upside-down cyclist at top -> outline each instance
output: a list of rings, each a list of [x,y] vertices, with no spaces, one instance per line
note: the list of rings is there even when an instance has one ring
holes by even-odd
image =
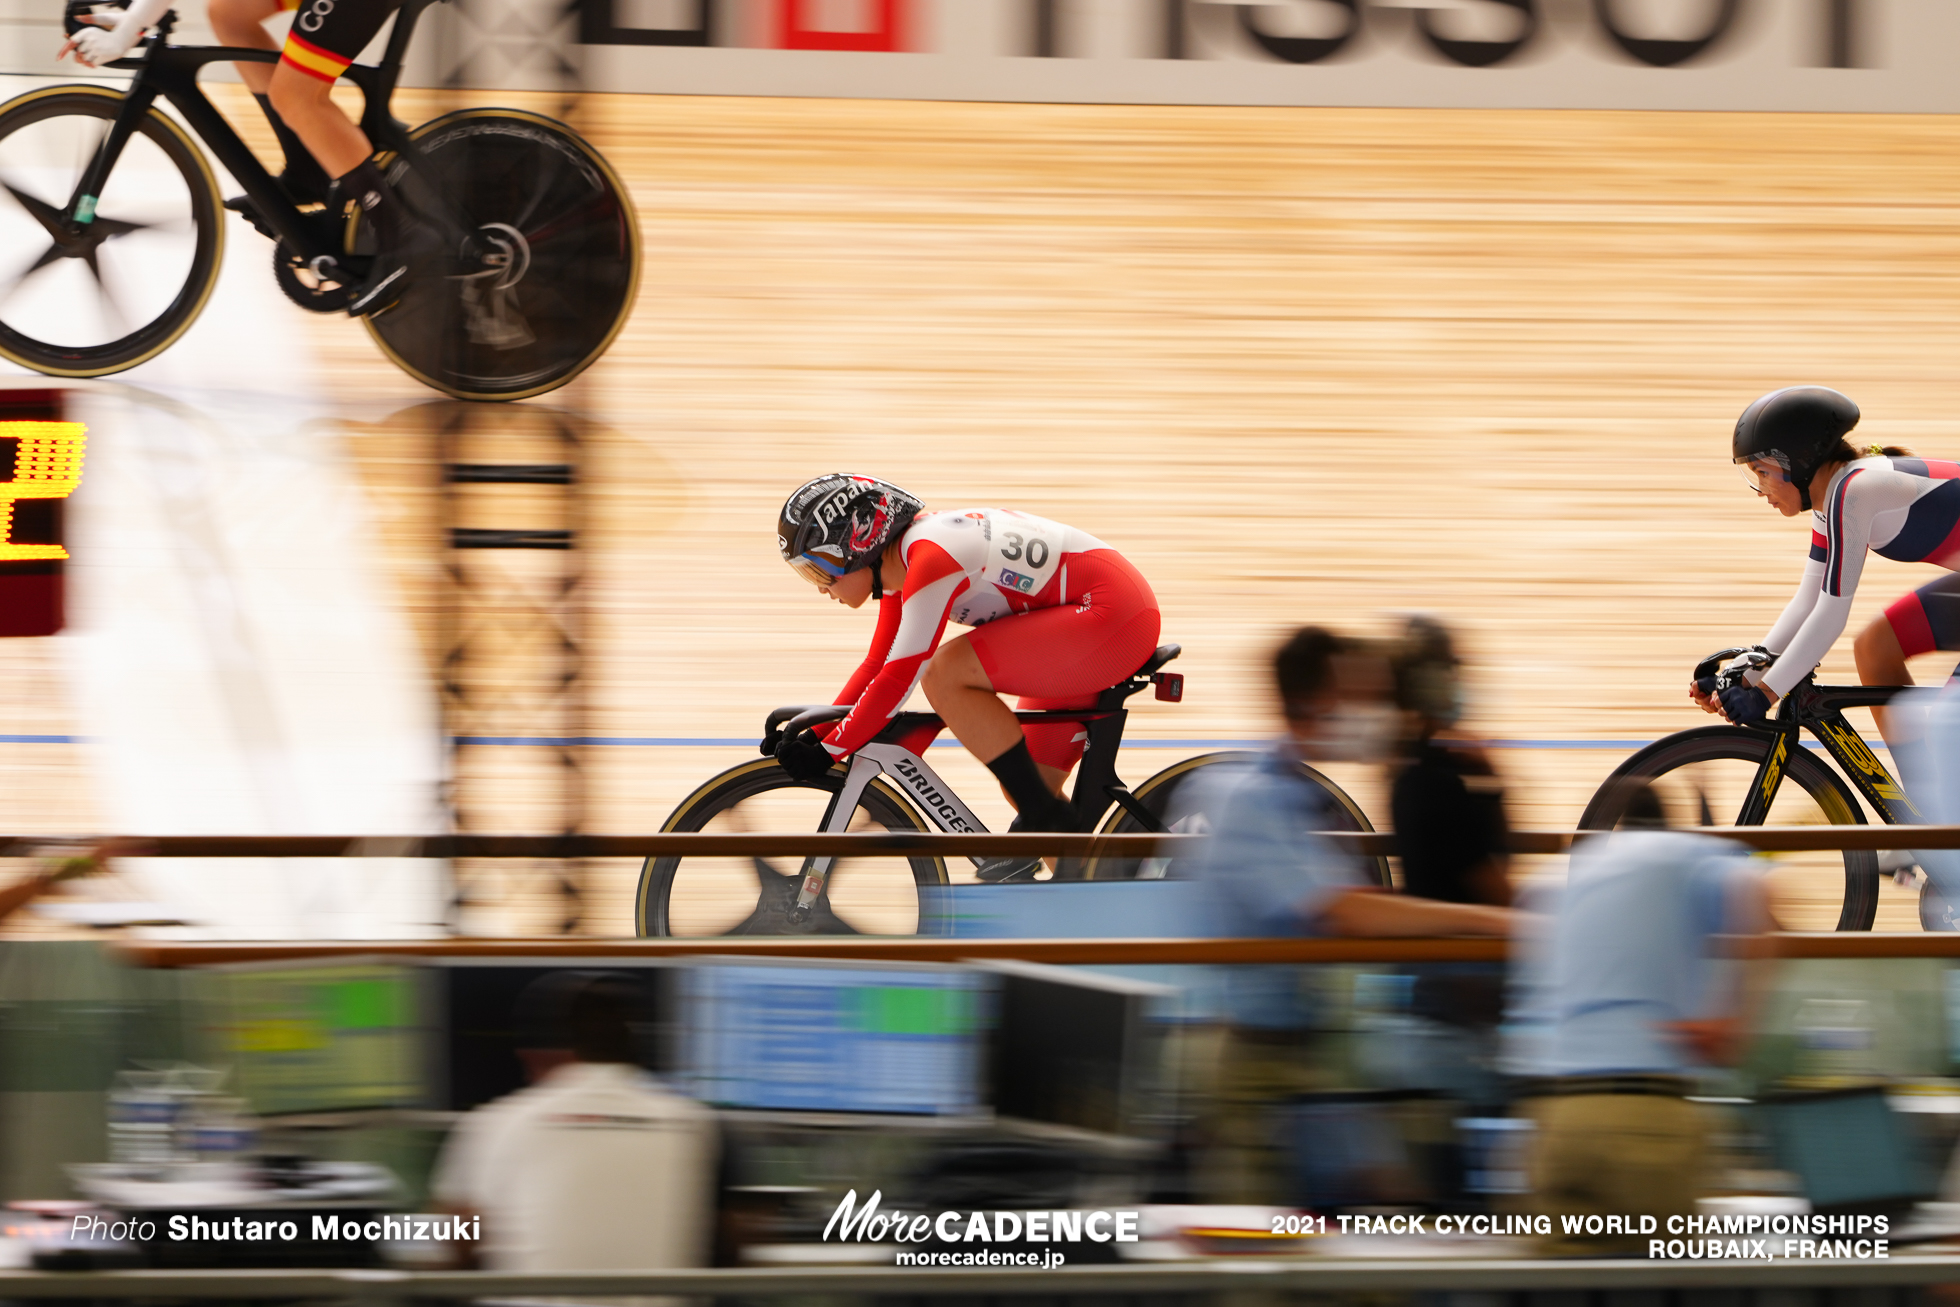
[[[791,567],[828,597],[854,609],[875,598],[880,607],[870,651],[834,702],[853,706],[848,716],[781,741],[775,752],[780,765],[798,780],[815,780],[885,728],[917,684],[957,738],[993,772],[1018,814],[1012,829],[1053,832],[1073,829],[1073,811],[1058,791],[1082,755],[1087,733],[1081,723],[1037,723],[1024,728],[997,695],[1014,694],[1026,710],[1077,710],[1092,707],[1099,693],[1136,671],[1155,650],[1161,624],[1156,598],[1144,577],[1116,550],[1076,528],[1013,510],[986,507],[927,512],[921,501],[893,484],[869,477],[835,473],[809,481],[790,495],[778,518],[779,548]],[[978,869],[982,879],[1019,878],[1039,865],[1032,859],[995,859]],[[948,621],[974,628],[941,644]]]
[[[1693,684],[1689,694],[1702,707],[1743,725],[1762,722],[1776,702],[1815,669],[1844,629],[1868,549],[1896,561],[1934,563],[1949,572],[1892,603],[1857,636],[1853,651],[1860,680],[1866,685],[1911,685],[1906,659],[1933,650],[1960,651],[1960,530],[1960,463],[1917,458],[1905,449],[1875,445],[1856,447],[1846,438],[1861,418],[1857,405],[1835,389],[1800,385],[1773,391],[1750,404],[1736,423],[1731,454],[1756,491],[1786,518],[1808,510],[1812,520],[1809,560],[1796,594],[1761,641],[1761,648],[1778,656],[1773,665],[1716,696]],[[1873,710],[1881,733],[1896,747],[1886,709]]]

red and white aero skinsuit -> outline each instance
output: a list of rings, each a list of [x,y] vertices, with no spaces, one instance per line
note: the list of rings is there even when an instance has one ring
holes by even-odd
[[[1062,524],[1011,510],[979,508],[921,514],[901,539],[900,550],[907,569],[902,591],[884,594],[870,652],[834,702],[855,705],[824,740],[833,757],[846,757],[881,731],[909,697],[939,644],[948,620],[976,628],[968,638],[996,691],[1017,695],[1022,709],[1074,710],[1092,707],[1098,694],[1137,670],[1155,649],[1162,621],[1148,581],[1121,555],[1090,535]],[[1080,759],[1086,735],[1080,722],[1027,727],[1029,750],[1038,763],[1068,771]]]

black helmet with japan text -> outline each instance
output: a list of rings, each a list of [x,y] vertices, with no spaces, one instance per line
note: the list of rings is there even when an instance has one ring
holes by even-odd
[[[1732,445],[1733,462],[1742,465],[1767,462],[1781,468],[1800,492],[1802,509],[1811,509],[1810,482],[1861,418],[1859,407],[1844,394],[1822,386],[1795,386],[1772,391],[1749,404],[1736,423]]]
[[[790,494],[779,515],[778,533],[781,555],[799,575],[817,585],[828,585],[850,573],[872,565],[890,542],[903,533],[923,507],[922,501],[893,484],[871,477],[840,473],[814,478]]]

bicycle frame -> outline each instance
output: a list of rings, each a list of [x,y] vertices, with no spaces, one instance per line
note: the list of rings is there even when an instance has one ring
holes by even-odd
[[[121,110],[69,200],[66,212],[71,231],[79,234],[93,218],[96,200],[136,127],[162,95],[251,198],[262,220],[310,264],[317,258],[336,260],[344,256],[338,242],[327,239],[331,227],[301,215],[278,184],[197,85],[198,72],[207,64],[223,62],[277,63],[280,52],[244,48],[171,46],[166,42],[176,17],[173,12],[160,21],[144,58],[118,60],[106,66],[135,72]],[[407,47],[422,11],[438,0],[403,0],[381,62],[375,66],[352,64],[343,75],[361,89],[365,100],[360,126],[377,150],[391,150],[417,161],[421,157],[408,136],[406,125],[394,119],[389,109]]]
[[[1792,748],[1801,747],[1800,732],[1806,728],[1812,732],[1886,824],[1914,824],[1924,820],[1901,786],[1841,712],[1845,708],[1885,706],[1901,687],[1817,686],[1808,676],[1779,701],[1778,714],[1768,731],[1777,741],[1761,764],[1736,825],[1763,825],[1781,783],[1787,758]]]
[[[986,826],[919,753],[900,742],[945,728],[937,714],[905,712],[897,714],[881,733],[854,753],[841,789],[831,798],[819,828],[822,833],[843,833],[866,787],[879,775],[889,776],[942,832],[985,833]],[[1119,707],[1079,711],[1027,711],[1014,714],[1021,724],[1087,722],[1087,739],[1071,801],[1079,829],[1092,829],[1114,801],[1152,829],[1162,829],[1117,777],[1114,764],[1128,710]],[[808,913],[820,898],[834,858],[814,855],[804,861],[794,913]],[[839,706],[835,715],[840,716],[848,709]]]

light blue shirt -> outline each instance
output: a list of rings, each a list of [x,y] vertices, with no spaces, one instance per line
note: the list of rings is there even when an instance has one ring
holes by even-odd
[[[1715,955],[1711,937],[1739,928],[1731,907],[1738,879],[1755,876],[1746,849],[1726,840],[1665,831],[1630,831],[1588,838],[1575,848],[1566,884],[1537,930],[1520,940],[1512,1009],[1506,1020],[1514,1039],[1514,1070],[1528,1075],[1690,1074],[1697,1066],[1667,1027],[1674,1022],[1708,1017],[1726,1010],[1733,964]]]
[[[1339,827],[1326,792],[1299,775],[1297,752],[1283,743],[1254,765],[1207,767],[1193,783],[1189,807],[1180,802],[1179,811],[1200,813],[1210,836],[1194,856],[1178,861],[1179,873],[1201,882],[1208,892],[1211,934],[1228,938],[1312,936],[1319,933],[1317,917],[1338,894],[1368,884],[1357,859],[1314,832]],[[1313,1005],[1303,989],[1304,968],[1279,965],[1232,965],[1224,968],[1223,1014],[1235,1025],[1268,1029],[1308,1029],[1313,1025]]]
[[[1891,747],[1894,769],[1925,822],[1933,824],[1960,824],[1960,691],[1951,680],[1946,687],[1910,689],[1891,700],[1888,711],[1897,740]],[[1921,896],[1921,925],[1927,930],[1952,930],[1955,923],[1947,916],[1952,905],[1960,901],[1960,849],[1914,851],[1934,893]]]

